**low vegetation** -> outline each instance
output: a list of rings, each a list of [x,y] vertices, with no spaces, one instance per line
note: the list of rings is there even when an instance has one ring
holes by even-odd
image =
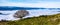
[[[49,15],[43,15],[36,17],[35,16],[30,18],[23,19],[15,21],[3,22],[4,21],[0,22],[0,25],[60,25],[60,12],[59,14]]]

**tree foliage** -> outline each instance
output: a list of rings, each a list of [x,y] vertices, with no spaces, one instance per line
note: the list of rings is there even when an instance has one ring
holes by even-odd
[[[21,10],[17,11],[14,15],[14,17],[18,18],[22,18],[30,14],[29,13],[29,12],[25,10]]]

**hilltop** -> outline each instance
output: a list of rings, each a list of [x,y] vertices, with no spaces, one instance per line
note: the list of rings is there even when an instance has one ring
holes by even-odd
[[[31,18],[28,18],[15,21],[12,21],[0,22],[0,25],[60,25],[60,13],[52,15],[43,15],[36,17],[35,16]]]

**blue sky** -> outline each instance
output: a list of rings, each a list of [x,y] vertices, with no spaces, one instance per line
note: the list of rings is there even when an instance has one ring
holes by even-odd
[[[58,8],[59,7],[60,9],[60,0],[0,0],[0,6],[14,6],[25,7],[40,7],[51,8]]]
[[[59,2],[60,0],[9,0],[7,1],[14,2]]]
[[[45,2],[43,1],[50,2],[48,1],[52,2],[51,1],[55,2],[60,1],[60,0],[9,0],[7,1],[16,2],[36,2],[40,1]]]

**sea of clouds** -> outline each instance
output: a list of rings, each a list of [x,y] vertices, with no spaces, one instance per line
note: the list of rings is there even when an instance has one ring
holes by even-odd
[[[24,17],[24,18],[36,16],[43,15],[50,15],[60,13],[60,12],[57,11],[60,11],[60,10],[51,10],[47,9],[43,10],[42,9],[38,9],[36,10],[27,10],[29,13],[29,15]],[[12,11],[0,11],[0,12],[4,14],[9,14],[7,15],[0,15],[0,20],[3,20],[1,19],[6,20],[18,20],[20,18],[16,18],[12,16],[19,10],[14,10]]]

